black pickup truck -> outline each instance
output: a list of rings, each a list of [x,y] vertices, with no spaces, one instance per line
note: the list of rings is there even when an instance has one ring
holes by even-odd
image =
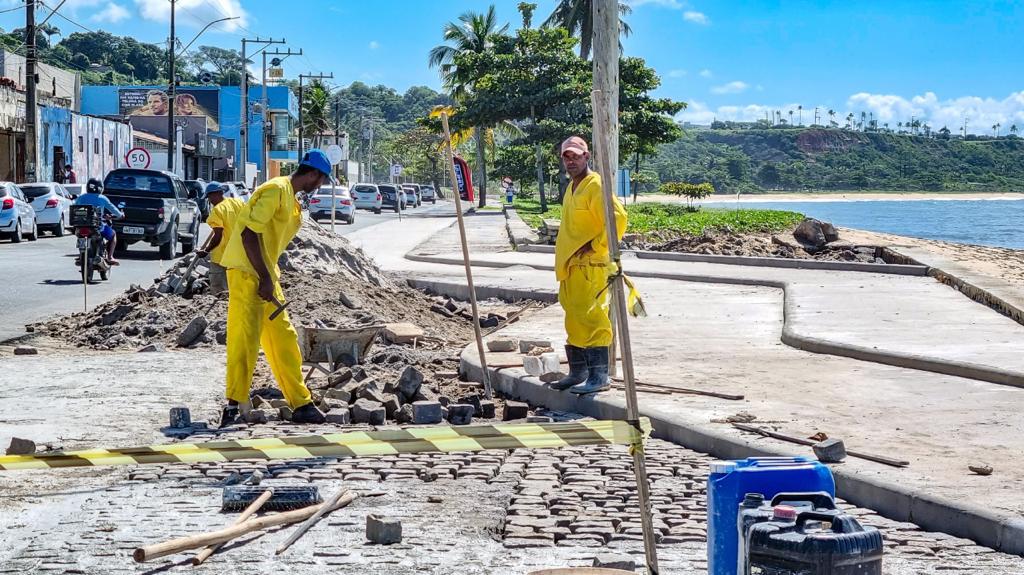
[[[108,199],[125,214],[125,219],[112,222],[119,237],[115,248],[123,252],[130,245],[142,241],[159,247],[161,259],[173,259],[177,254],[177,245],[181,243],[182,253],[189,253],[195,248],[201,220],[199,208],[180,178],[173,173],[155,170],[122,168],[109,171],[104,181],[104,192]]]

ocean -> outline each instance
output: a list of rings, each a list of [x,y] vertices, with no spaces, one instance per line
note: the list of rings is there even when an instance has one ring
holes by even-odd
[[[702,202],[707,207],[724,208],[771,209],[795,211],[839,226],[920,238],[960,243],[1020,249],[1024,248],[1024,200],[860,200],[838,201],[776,201],[766,202],[717,200],[713,202]]]

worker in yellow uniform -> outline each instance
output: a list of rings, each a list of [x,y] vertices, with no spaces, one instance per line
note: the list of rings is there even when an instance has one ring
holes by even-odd
[[[323,423],[326,416],[313,404],[310,392],[303,382],[302,359],[296,332],[286,311],[271,321],[269,317],[285,299],[279,283],[278,259],[302,224],[301,207],[296,197],[297,192],[311,193],[332,178],[330,161],[322,150],[312,149],[304,155],[297,170],[290,176],[274,178],[259,186],[239,213],[221,263],[227,270],[229,297],[227,325],[227,346],[226,405],[222,417],[221,426],[246,418],[251,407],[250,398],[251,381],[261,345],[277,384],[293,412],[292,421],[298,423]]]
[[[213,206],[207,219],[207,223],[211,229],[211,234],[197,254],[200,257],[210,256],[209,287],[212,294],[216,295],[228,290],[226,270],[221,264],[227,243],[231,236],[235,221],[239,212],[246,204],[238,197],[224,198],[229,189],[227,185],[217,182],[210,182],[206,187],[205,191],[207,201]]]
[[[559,286],[559,302],[563,308],[567,343],[565,348],[571,372],[560,380],[551,384],[552,388],[579,394],[594,393],[608,389],[609,348],[613,339],[609,310],[608,278],[614,271],[610,259],[606,227],[606,215],[600,175],[587,168],[590,157],[588,145],[581,137],[572,136],[561,144],[561,158],[569,175],[572,179],[563,199],[561,221],[555,247],[555,271]],[[625,209],[617,198],[613,198],[617,237],[621,239],[626,229],[627,217]],[[631,293],[631,309],[638,299]]]

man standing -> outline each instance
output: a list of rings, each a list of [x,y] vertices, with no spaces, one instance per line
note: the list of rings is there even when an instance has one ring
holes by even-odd
[[[561,222],[555,249],[555,271],[559,286],[559,302],[564,309],[567,338],[566,352],[570,367],[570,375],[550,385],[555,389],[580,394],[594,393],[608,389],[609,348],[613,340],[609,309],[608,279],[612,268],[607,240],[605,209],[600,175],[588,169],[590,155],[587,143],[580,137],[574,135],[561,144],[561,158],[572,180],[564,195]],[[626,229],[626,212],[620,201],[613,198],[617,235],[620,240]]]
[[[65,183],[72,184],[77,184],[77,175],[70,163],[65,166]]]
[[[228,241],[231,237],[238,214],[245,204],[240,198],[225,198],[224,194],[228,191],[228,185],[217,182],[212,182],[207,185],[205,192],[207,199],[213,207],[207,220],[207,224],[211,227],[211,233],[205,244],[198,252],[197,257],[210,256],[210,269],[209,276],[211,293],[218,294],[228,289],[226,270],[221,264]]]
[[[223,412],[221,427],[245,417],[251,408],[250,397],[251,380],[261,345],[279,387],[293,412],[292,421],[298,423],[323,423],[326,417],[312,402],[311,394],[303,383],[302,360],[296,332],[285,311],[272,321],[268,318],[277,308],[276,302],[285,302],[279,281],[278,259],[301,225],[302,213],[295,192],[311,193],[330,179],[331,165],[322,149],[307,151],[294,175],[271,179],[259,187],[239,212],[221,263],[227,270],[229,297],[227,325],[227,362],[226,395],[228,403]]]

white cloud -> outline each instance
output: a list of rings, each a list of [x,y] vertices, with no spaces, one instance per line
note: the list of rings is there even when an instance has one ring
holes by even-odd
[[[124,20],[130,17],[130,14],[126,8],[114,2],[110,2],[106,7],[96,13],[90,18],[92,21],[106,23],[116,23]]]
[[[376,50],[380,45],[378,41],[374,40],[370,41],[368,47],[372,50]]]
[[[700,76],[704,78],[711,78],[713,74],[712,74],[711,70],[707,69],[704,69],[699,72]]]
[[[968,117],[968,133],[991,134],[993,124],[1001,124],[1000,132],[1005,135],[1013,124],[1024,131],[1024,90],[1000,99],[991,97],[969,96],[941,99],[933,92],[911,97],[863,92],[854,94],[847,99],[845,107],[830,106],[836,113],[833,119],[841,125],[845,124],[847,115],[852,112],[858,122],[861,112],[873,113],[880,126],[888,121],[890,129],[898,129],[897,122],[909,122],[912,117],[930,125],[934,131],[946,126],[955,134],[963,127],[964,117]],[[799,115],[796,102],[773,106],[755,103],[739,106],[720,106],[714,109],[702,101],[689,101],[687,108],[678,115],[679,120],[699,124],[708,124],[715,119],[730,121],[759,121],[771,116],[774,111],[781,111],[783,119],[789,121],[788,111],[794,111],[794,123]],[[813,122],[815,105],[805,105],[803,109],[803,121],[805,125]],[[819,104],[820,123],[826,124],[829,120],[827,113],[829,105]]]
[[[683,77],[687,75],[687,71],[680,69],[675,69],[668,72],[668,77],[673,78],[679,78]]]
[[[733,81],[722,85],[713,87],[712,86],[711,92],[715,94],[737,94],[745,91],[750,87],[747,83],[740,81]]]
[[[219,23],[213,28],[229,32],[233,32],[248,25],[248,13],[243,9],[239,0],[176,0],[176,19],[177,23],[199,28],[212,21],[227,17],[237,17],[237,19]],[[144,19],[161,22],[169,21],[171,3],[167,0],[134,0],[141,15]]]
[[[704,13],[697,11],[687,11],[683,13],[684,20],[694,23],[702,25],[710,25],[710,20]]]

